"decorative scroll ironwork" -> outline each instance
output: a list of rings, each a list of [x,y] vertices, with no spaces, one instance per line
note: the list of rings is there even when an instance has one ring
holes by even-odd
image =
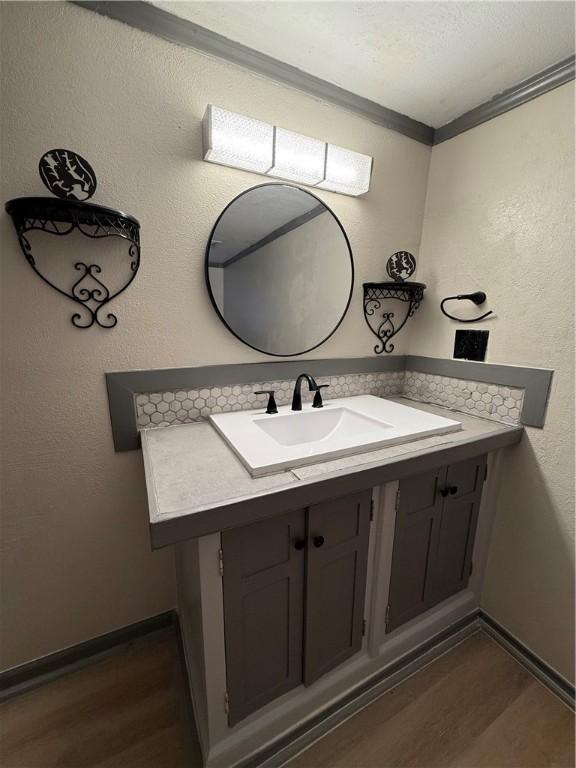
[[[394,350],[394,344],[390,341],[403,327],[409,318],[414,315],[421,303],[426,285],[422,283],[408,282],[388,282],[386,283],[367,283],[363,284],[364,292],[364,313],[367,324],[371,331],[380,341],[374,346],[374,352],[379,355],[383,352],[390,353]],[[395,299],[408,304],[407,311],[404,317],[397,326],[394,321],[395,313],[390,311],[384,311],[380,314],[378,310],[383,309],[382,302],[388,299]]]
[[[104,311],[105,306],[125,290],[133,280],[139,268],[140,258],[139,222],[135,218],[116,210],[90,203],[49,198],[17,198],[6,203],[6,210],[12,217],[22,251],[29,264],[41,279],[57,291],[82,307],[82,311],[71,315],[71,323],[77,328],[88,328],[95,324],[103,328],[112,328],[119,322],[113,313]],[[27,235],[32,231],[40,231],[59,236],[68,235],[76,229],[84,236],[94,239],[109,237],[119,237],[129,242],[127,278],[117,291],[111,292],[102,280],[102,267],[97,264],[77,261],[73,268],[81,273],[70,288],[58,286],[42,273],[37,265]]]

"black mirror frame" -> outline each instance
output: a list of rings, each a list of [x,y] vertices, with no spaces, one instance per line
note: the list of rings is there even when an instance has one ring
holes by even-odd
[[[239,194],[228,203],[221,212],[211,230],[205,252],[205,277],[206,285],[211,302],[219,318],[233,336],[247,346],[259,352],[270,356],[286,358],[299,356],[318,348],[334,335],[342,323],[349,309],[353,293],[355,278],[354,259],[349,239],[343,226],[339,219],[330,207],[320,198],[311,192],[293,184],[279,182],[277,183],[270,182],[250,187]],[[256,189],[272,186],[288,187],[308,194],[322,204],[332,216],[340,229],[347,245],[351,267],[351,278],[349,295],[341,317],[330,333],[317,344],[300,352],[288,354],[281,354],[267,351],[254,346],[241,337],[228,325],[217,304],[210,285],[209,264],[210,245],[218,224],[226,212],[239,198]]]

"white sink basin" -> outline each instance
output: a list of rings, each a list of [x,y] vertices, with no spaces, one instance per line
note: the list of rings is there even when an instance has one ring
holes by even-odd
[[[335,437],[342,438],[355,438],[359,435],[373,435],[377,433],[381,435],[383,430],[392,428],[392,425],[368,417],[344,407],[326,407],[326,408],[302,411],[294,415],[293,412],[280,415],[271,420],[267,416],[252,419],[254,424],[281,445],[286,446],[315,442]]]
[[[323,409],[312,409],[311,405],[305,405],[300,413],[291,411],[290,406],[281,407],[278,414],[268,416],[262,409],[210,415],[211,423],[234,450],[253,476],[260,476],[295,467],[411,441],[426,437],[460,430],[462,423],[370,395],[326,401]]]

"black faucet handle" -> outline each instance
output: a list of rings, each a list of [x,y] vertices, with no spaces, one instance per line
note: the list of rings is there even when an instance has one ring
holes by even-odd
[[[266,412],[268,414],[277,414],[278,412],[277,406],[274,395],[275,395],[275,390],[265,390],[261,391],[255,391],[254,394],[259,395],[269,395]]]
[[[315,408],[323,408],[323,402],[321,393],[321,389],[326,388],[330,386],[329,384],[317,384],[317,389],[316,389],[312,407]]]

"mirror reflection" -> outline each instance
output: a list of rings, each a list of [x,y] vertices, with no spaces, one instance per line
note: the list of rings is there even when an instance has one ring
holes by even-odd
[[[216,222],[207,248],[207,281],[212,300],[222,320],[237,337],[255,349],[272,355],[287,356],[301,354],[323,343],[339,325],[348,307],[353,283],[353,263],[349,243],[341,224],[327,206],[314,195],[294,186],[282,184],[265,184],[247,191],[230,203]]]

